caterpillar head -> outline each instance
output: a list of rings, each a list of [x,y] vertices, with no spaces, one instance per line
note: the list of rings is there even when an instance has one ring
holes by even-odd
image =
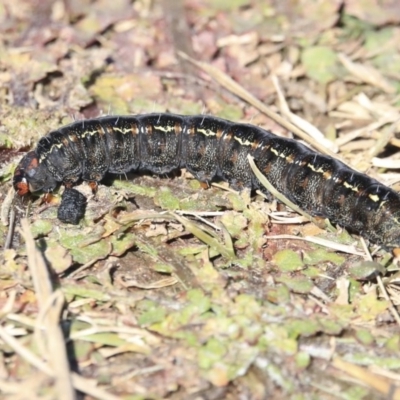
[[[21,160],[14,173],[13,182],[13,186],[18,195],[24,196],[30,192],[35,192],[41,190],[47,192],[53,191],[58,184],[48,171],[44,164],[39,163],[38,157],[35,151],[30,151]]]

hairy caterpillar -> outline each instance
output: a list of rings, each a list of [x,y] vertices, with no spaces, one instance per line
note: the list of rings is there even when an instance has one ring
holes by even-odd
[[[295,140],[279,137],[268,131],[252,125],[235,123],[210,116],[186,116],[164,113],[132,116],[110,116],[75,122],[52,132],[39,140],[37,147],[22,158],[14,174],[13,185],[19,195],[37,191],[52,192],[60,182],[69,190],[58,217],[65,222],[76,223],[82,217],[85,202],[72,187],[80,180],[88,181],[94,190],[106,173],[123,174],[129,171],[148,171],[158,174],[164,174],[185,166],[199,181],[208,182],[217,179],[227,180],[234,189],[260,188],[260,183],[251,170],[247,156],[252,155],[257,166],[275,188],[301,208],[314,216],[329,218],[332,222],[359,233],[372,241],[388,247],[400,247],[400,194],[364,174],[356,172],[338,160],[317,153]],[[74,214],[72,201],[77,204],[80,211]]]

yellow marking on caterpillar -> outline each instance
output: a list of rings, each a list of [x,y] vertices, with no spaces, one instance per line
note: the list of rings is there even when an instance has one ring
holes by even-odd
[[[373,194],[369,194],[368,196],[372,201],[377,202],[381,199],[380,198],[377,194],[371,195]]]
[[[46,159],[48,155],[52,153],[52,151],[56,148],[60,148],[64,147],[64,144],[60,143],[56,144],[53,144],[48,151],[40,156],[39,161],[40,162]]]
[[[359,191],[358,187],[352,185],[345,181],[344,183],[343,181],[343,185],[347,188],[351,189],[353,191],[357,192]]]
[[[313,171],[317,173],[319,173],[324,174],[325,172],[323,168],[321,167],[317,169],[311,164],[307,164],[308,167]]]
[[[48,155],[52,152],[54,148],[61,148],[65,146],[61,143],[57,144],[53,144],[48,151],[40,156],[39,161],[40,162],[46,159]]]
[[[275,148],[271,147],[271,152],[273,152],[277,157],[286,158],[286,155],[283,153],[279,153]]]
[[[83,138],[87,136],[88,135],[93,136],[97,134],[102,133],[98,130],[93,130],[95,131],[86,131],[82,133],[82,136]]]
[[[247,146],[251,145],[254,143],[248,140],[243,141],[242,138],[236,136],[232,137],[241,144]]]
[[[199,129],[198,127],[197,132],[202,134],[206,136],[216,136],[216,132],[214,132],[209,129]]]
[[[133,130],[130,128],[126,128],[112,127],[113,131],[119,132],[125,135],[126,134],[131,132]]]
[[[175,126],[169,126],[169,125],[165,127],[161,125],[153,125],[154,129],[167,133],[174,131],[175,131]]]

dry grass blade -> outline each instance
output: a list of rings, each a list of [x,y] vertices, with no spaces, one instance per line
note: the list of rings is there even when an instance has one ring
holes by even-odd
[[[153,282],[149,284],[143,284],[135,280],[129,279],[131,280],[121,280],[117,281],[124,287],[127,288],[134,287],[146,290],[155,289],[159,289],[167,286],[171,286],[174,285],[180,281],[175,277],[169,277],[167,278],[161,279],[157,281]]]
[[[372,165],[379,168],[394,169],[400,169],[400,160],[393,159],[392,157],[382,158],[381,158],[376,157],[372,158]]]
[[[116,234],[122,233],[133,225],[131,224],[138,221],[157,219],[173,219],[173,217],[166,212],[154,212],[148,211],[150,212],[134,212],[127,214],[121,218],[117,219],[113,218],[114,221],[121,225],[120,231],[116,231]]]
[[[294,133],[322,153],[327,154],[333,157],[337,157],[334,153],[323,145],[312,139],[310,136],[278,114],[274,112],[267,107],[260,101],[231,78],[220,70],[206,63],[194,60],[184,53],[178,52],[179,56],[189,61],[207,73],[222,86],[255,107],[282,126]]]
[[[339,370],[345,373],[346,377],[350,376],[362,382],[368,387],[376,390],[393,400],[400,400],[400,388],[394,386],[381,377],[371,372],[366,369],[356,365],[347,362],[337,357],[332,360],[332,365]]]
[[[14,337],[9,334],[4,328],[5,327],[0,326],[0,337],[3,341],[5,343],[12,348],[15,353],[19,355],[29,363],[39,370],[45,373],[50,376],[53,376],[53,371],[50,366],[36,355],[26,348]]]
[[[185,218],[173,213],[171,213],[185,228],[200,240],[219,252],[222,256],[226,258],[230,261],[232,261],[236,258],[232,243],[231,241],[227,242],[224,244],[220,243],[218,240],[207,233],[191,221]],[[226,234],[225,237],[226,240]]]
[[[72,380],[75,388],[80,391],[100,400],[121,400],[121,397],[111,394],[107,392],[102,389],[95,386],[92,382],[87,379],[82,377],[75,373],[72,373]]]
[[[372,123],[362,128],[354,130],[345,134],[344,134],[337,139],[336,139],[335,143],[340,147],[360,137],[376,130],[389,123],[393,122],[394,121],[390,118],[385,117],[377,121]]]
[[[196,218],[200,221],[209,226],[217,231],[221,230],[219,229],[222,229],[213,223],[202,217],[202,215],[207,216],[220,216],[224,214],[223,212],[214,212],[210,213],[204,212],[200,212],[180,211],[176,211],[176,214],[181,215],[188,215],[192,216]]]
[[[388,371],[381,367],[376,365],[374,365],[369,367],[369,370],[374,373],[381,376],[396,380],[398,382],[400,382],[400,374],[392,371]]]
[[[278,78],[274,74],[271,78],[276,90],[278,96],[280,107],[281,113],[288,118],[287,119],[300,128],[316,141],[322,142],[322,145],[336,153],[338,152],[339,148],[336,144],[328,139],[326,139],[322,132],[309,122],[302,118],[291,112],[279,84]]]
[[[338,57],[344,66],[350,73],[364,82],[372,85],[381,89],[387,93],[392,94],[396,92],[395,88],[388,83],[385,78],[381,75],[379,71],[374,68],[373,67],[351,61],[346,55],[342,54],[338,54]]]
[[[7,193],[7,194],[2,203],[0,213],[0,219],[1,223],[5,226],[9,226],[9,215],[10,211],[14,198],[15,194],[15,190],[11,187]]]
[[[29,227],[29,221],[25,218],[21,220],[21,234],[24,238],[26,245],[28,264],[40,309],[46,306],[47,300],[52,293],[52,284],[48,270],[44,260],[37,248]]]
[[[268,214],[271,218],[274,224],[302,224],[309,221],[309,219],[303,216],[296,216],[290,217],[284,216],[279,212],[270,212],[272,213],[268,213]],[[284,214],[286,215],[289,213],[285,212]]]
[[[398,121],[393,122],[390,126],[385,128],[381,133],[378,138],[378,139],[375,144],[369,151],[369,156],[373,157],[381,153],[385,148],[392,138],[393,138],[398,126]]]
[[[12,242],[14,234],[16,218],[16,214],[14,209],[13,208],[10,212],[9,217],[9,224],[6,239],[4,244],[4,248],[7,249],[11,248],[12,246]]]
[[[15,290],[11,290],[8,294],[8,296],[7,300],[0,311],[0,318],[4,318],[2,317],[7,316],[12,312],[15,301],[17,296],[17,292]]]
[[[330,241],[322,238],[304,236],[306,237],[300,237],[292,235],[272,235],[267,237],[270,239],[282,239],[301,240],[309,242],[316,244],[338,251],[345,253],[361,256],[365,256],[365,253],[359,251],[353,246],[345,245]]]
[[[387,300],[389,304],[389,308],[392,315],[396,321],[396,322],[400,327],[400,317],[398,312],[396,308],[393,304],[393,302],[389,296],[386,289],[381,277],[379,276],[378,275],[377,280],[378,284],[382,294],[385,299],[386,300]]]
[[[137,336],[144,337],[148,343],[150,343],[154,345],[159,344],[159,340],[156,335],[153,334],[145,329],[131,327],[110,325],[110,321],[100,321],[90,317],[91,316],[81,316],[76,319],[84,322],[91,325],[91,327],[77,331],[71,333],[70,340],[75,340],[84,339],[88,336],[100,333],[117,333],[127,335],[131,337]],[[103,326],[100,324],[107,324],[107,326]]]
[[[56,378],[58,389],[58,393],[63,394],[58,398],[63,399],[74,398],[74,392],[70,368],[63,332],[60,325],[61,314],[64,306],[65,301],[64,296],[61,290],[57,290],[48,299],[50,306],[47,314],[47,318],[45,318],[46,328],[47,350],[49,355],[51,353],[51,362]]]

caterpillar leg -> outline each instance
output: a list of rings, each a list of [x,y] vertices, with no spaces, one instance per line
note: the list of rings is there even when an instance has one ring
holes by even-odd
[[[89,186],[91,189],[93,194],[96,194],[98,190],[98,182],[96,181],[88,181]]]

